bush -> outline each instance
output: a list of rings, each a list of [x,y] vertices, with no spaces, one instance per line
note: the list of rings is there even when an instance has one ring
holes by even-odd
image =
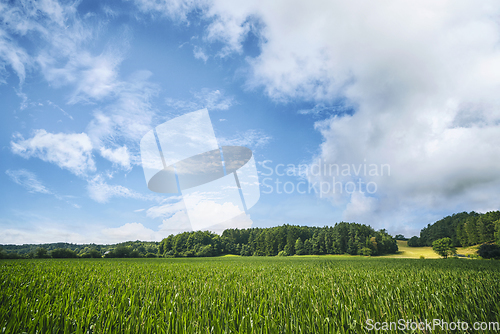
[[[5,252],[2,250],[0,250],[0,259],[20,259],[24,258],[23,256],[15,252],[9,253],[11,252]]]
[[[365,247],[360,250],[360,254],[364,256],[371,256],[372,254],[372,250],[370,249],[371,248]]]
[[[100,258],[102,257],[101,253],[97,250],[95,249],[93,249],[88,252],[81,255],[82,258]]]
[[[132,253],[132,249],[129,247],[121,245],[118,245],[114,250],[106,252],[105,255],[105,257],[114,258],[112,257],[119,258],[125,258],[130,257],[131,253]]]
[[[51,253],[52,258],[76,258],[77,256],[76,252],[73,251],[73,250],[65,248],[59,248],[52,250]]]
[[[251,256],[252,254],[250,247],[248,245],[244,244],[243,246],[242,244],[240,255],[243,256]]]
[[[138,250],[133,250],[132,253],[131,251],[129,256],[132,258],[138,258],[142,257],[142,256]]]
[[[277,256],[283,257],[281,256],[287,256],[287,253],[286,252],[282,250],[282,251],[279,252]]]
[[[214,255],[214,251],[212,245],[210,244],[202,247],[201,247],[199,251],[196,255],[200,257],[209,257]]]
[[[500,248],[498,245],[494,244],[483,244],[479,247],[478,251],[478,255],[482,257],[483,258],[488,259],[492,258],[499,259],[500,257]]]
[[[407,245],[410,247],[420,247],[421,245],[420,240],[417,236],[413,236],[413,237],[409,239]]]
[[[45,248],[38,248],[36,252],[35,253],[34,257],[37,258],[50,258],[50,256]]]

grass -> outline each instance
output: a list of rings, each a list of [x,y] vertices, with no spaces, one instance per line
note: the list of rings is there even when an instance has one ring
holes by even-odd
[[[438,254],[432,250],[432,247],[407,247],[407,241],[397,240],[399,250],[397,254],[393,254],[384,256],[384,257],[395,258],[400,258],[419,259],[422,255],[427,259],[437,259],[441,257]],[[468,247],[456,247],[457,254],[468,256],[466,255],[477,255],[477,252],[479,245]]]
[[[293,333],[362,333],[367,319],[378,321],[396,321],[400,319],[444,319],[448,321],[498,321],[500,317],[500,261],[436,260],[419,260],[382,258],[309,256],[305,257],[232,257],[176,259],[148,259],[0,260],[0,331],[7,333]]]
[[[422,255],[427,259],[437,259],[441,257],[431,249],[433,247],[407,247],[407,241],[397,240],[399,250],[397,254],[391,254],[384,257],[397,258],[408,258],[419,259]]]

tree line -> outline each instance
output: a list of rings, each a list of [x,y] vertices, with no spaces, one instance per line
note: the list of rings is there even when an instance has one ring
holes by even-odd
[[[420,237],[414,236],[408,240],[408,246],[412,247],[427,246],[432,246],[434,241],[444,238],[450,238],[452,246],[457,247],[465,247],[485,243],[495,242],[500,244],[500,211],[493,211],[482,214],[473,211],[469,213],[464,212],[448,216],[438,221],[433,224],[429,224],[421,230]]]
[[[226,229],[220,236],[207,231],[187,232],[175,235],[170,235],[161,241],[158,252],[161,257],[196,257],[215,256],[227,254],[232,254],[245,256],[308,255],[337,254],[366,255],[380,255],[398,252],[397,241],[384,230],[376,231],[369,226],[360,224],[341,222],[332,227],[313,227],[288,225],[266,228],[232,229]]]
[[[398,250],[396,239],[391,236],[384,230],[376,231],[369,226],[355,223],[341,222],[332,227],[315,227],[286,225],[268,228],[227,229],[220,235],[206,231],[186,232],[174,235],[170,235],[159,242],[130,241],[113,245],[101,245],[91,244],[81,245],[66,243],[57,243],[38,245],[0,245],[0,258],[98,258],[102,257],[111,258],[180,257],[207,257],[231,254],[246,256],[271,256],[339,254],[364,255],[380,255],[394,253]]]
[[[124,243],[108,245],[86,244],[57,243],[39,244],[11,245],[0,245],[0,259],[45,258],[89,258],[112,257],[132,257],[136,258],[147,257],[156,257],[158,253],[158,248],[159,242],[135,241],[122,242]]]

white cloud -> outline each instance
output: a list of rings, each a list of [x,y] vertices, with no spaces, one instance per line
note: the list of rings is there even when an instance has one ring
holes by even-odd
[[[155,14],[159,13],[172,19],[179,22],[187,22],[187,17],[188,13],[199,6],[204,4],[204,1],[182,0],[175,0],[171,1],[161,0],[135,0],[136,5],[144,12]]]
[[[500,172],[500,161],[496,158],[500,152],[500,52],[498,48],[500,29],[497,17],[500,13],[500,7],[496,1],[476,2],[472,1],[446,2],[423,1],[412,3],[397,1],[375,2],[356,1],[306,2],[275,1],[259,2],[214,0],[202,14],[210,21],[206,35],[208,41],[221,41],[226,44],[221,53],[240,52],[242,42],[250,30],[256,33],[260,41],[260,54],[249,61],[251,72],[249,87],[262,87],[269,96],[277,101],[304,100],[326,105],[342,97],[355,111],[353,115],[341,115],[316,124],[324,139],[317,157],[329,164],[362,163],[390,164],[393,174],[387,178],[367,177],[365,181],[376,181],[379,187],[375,199],[336,196],[335,202],[348,206],[345,214],[350,216],[354,209],[366,204],[364,223],[399,219],[401,224],[415,221],[415,216],[427,211],[473,210],[495,207],[494,200],[499,194]],[[248,22],[259,22],[260,31],[256,31]],[[306,113],[322,113],[321,107]]]
[[[94,111],[94,117],[87,127],[87,133],[96,147],[113,146],[117,146],[116,142],[127,144],[127,152],[129,156],[130,163],[137,163],[140,161],[138,144],[143,135],[147,133],[151,128],[152,121],[156,114],[156,109],[154,109],[150,101],[158,92],[158,86],[147,81],[152,73],[148,71],[137,71],[127,80],[118,84],[115,92],[116,98],[112,103],[100,110]]]
[[[333,117],[315,124],[325,139],[317,157],[328,164],[390,164],[391,177],[362,177],[366,181],[375,181],[379,187],[374,197],[331,194],[336,205],[346,205],[344,217],[375,225],[406,224],[423,224],[416,218],[426,211],[443,212],[498,209],[494,200],[499,194],[496,186],[500,181],[500,162],[495,157],[499,155],[500,131],[500,101],[496,92],[500,85],[500,77],[491,74],[500,71],[500,54],[497,49],[500,29],[497,23],[491,20],[490,10],[499,11],[498,6],[485,8],[472,2],[437,4],[424,2],[417,6],[400,3],[392,3],[398,10],[399,16],[385,15],[382,7],[375,3],[362,7],[374,13],[366,22],[359,21],[362,16],[350,5],[334,4],[340,10],[335,18],[322,22],[322,28],[306,22],[296,28],[308,31],[308,36],[315,36],[312,47],[303,47],[309,43],[295,35],[296,43],[281,44],[282,48],[278,55],[277,44],[269,40],[260,56],[254,61],[256,80],[265,84],[269,94],[275,98],[302,97],[320,101],[342,93],[357,110],[352,116]],[[272,74],[273,60],[291,61],[291,65],[275,68],[278,72]],[[302,55],[303,67],[291,54],[300,55],[299,46],[303,48]],[[282,36],[286,41],[288,32],[276,30],[276,38]],[[353,28],[348,31],[341,28],[348,25]],[[332,180],[326,176],[322,180]]]
[[[80,210],[81,206],[67,199],[73,196],[62,196],[58,194],[53,192],[45,187],[35,174],[25,169],[21,169],[17,170],[7,170],[6,173],[11,179],[11,180],[20,185],[26,189],[31,193],[39,193],[46,194],[54,196],[57,200],[63,201],[75,208]]]
[[[84,133],[79,133],[67,134],[61,133],[53,134],[41,129],[35,131],[33,137],[25,140],[20,134],[15,136],[15,140],[11,141],[11,148],[12,152],[25,158],[36,157],[48,162],[54,163],[60,167],[68,170],[76,175],[84,175],[90,171],[95,171],[95,166],[92,157],[92,145],[88,136]]]
[[[43,228],[34,224],[29,230],[14,228],[8,228],[2,229],[2,233],[0,235],[0,243],[5,244],[30,244],[53,243],[59,242],[80,243],[85,243],[89,240],[81,234],[68,230],[65,226],[49,227],[44,226]]]
[[[345,113],[351,112],[353,108],[348,106],[340,105],[336,105],[330,106],[323,103],[317,103],[313,108],[307,109],[302,109],[298,110],[298,114],[305,115],[311,115],[315,117],[319,117],[323,118],[327,117],[331,115],[341,115]]]
[[[194,99],[188,101],[184,100],[180,100],[169,98],[165,100],[167,105],[175,109],[186,111],[193,111],[201,109],[206,108],[210,111],[215,110],[228,110],[234,103],[234,98],[224,96],[224,92],[219,90],[210,90],[205,88],[198,92],[193,94]]]
[[[242,212],[242,208],[229,201],[222,203],[219,201],[215,201],[203,199],[189,209],[189,216],[192,221],[198,222],[202,221],[204,226],[212,226],[217,224],[221,222],[225,222],[234,217],[239,216]]]
[[[100,203],[104,203],[108,202],[111,198],[116,197],[137,199],[144,200],[153,200],[157,198],[154,196],[145,196],[127,188],[123,186],[119,185],[111,185],[107,183],[102,175],[95,175],[92,179],[88,180],[87,190],[90,197],[94,200]]]
[[[218,141],[221,146],[243,146],[253,148],[262,147],[266,145],[272,138],[272,137],[264,133],[260,130],[250,129],[231,138],[218,137]]]
[[[176,234],[181,233],[187,231],[192,231],[192,227],[188,216],[185,210],[180,210],[182,211],[178,211],[171,216],[162,220],[162,224],[159,226],[159,230],[162,235],[167,236],[171,234]]]
[[[20,47],[7,36],[6,32],[0,29],[0,83],[6,83],[5,79],[7,75],[7,70],[6,72],[5,66],[10,66],[14,70],[18,77],[21,85],[23,84],[26,76],[26,67],[31,64],[29,57],[24,49]]]
[[[181,211],[185,211],[185,206],[182,200],[182,196],[171,196],[164,200],[163,205],[154,206],[150,208],[146,211],[146,215],[151,218],[170,217]]]
[[[124,169],[130,169],[130,157],[128,151],[127,146],[124,146],[114,149],[102,147],[100,149],[101,156],[102,156],[115,164],[121,165]]]
[[[176,234],[192,230],[190,226],[189,221],[186,214],[182,212],[178,212],[171,217],[164,220],[160,226],[158,231],[153,230],[144,226],[143,224],[134,222],[135,223],[128,223],[116,228],[106,228],[102,230],[102,235],[107,243],[112,242],[116,243],[120,242],[140,240],[143,241],[159,241],[171,234]]]
[[[66,116],[70,119],[73,120],[73,117],[69,114],[63,109],[56,104],[49,100],[47,100],[47,104],[55,108],[60,111]],[[42,105],[41,103],[40,105]]]
[[[80,16],[77,11],[78,2],[64,3],[48,0],[29,3],[12,3],[8,5],[0,4],[0,21],[5,22],[0,29],[0,78],[5,77],[7,71],[1,71],[8,65],[19,75],[21,83],[25,80],[27,68],[39,69],[49,84],[54,87],[69,87],[68,104],[84,103],[89,104],[99,102],[101,107],[94,112],[95,116],[86,129],[94,149],[101,150],[102,155],[119,166],[128,169],[139,161],[138,143],[140,139],[151,127],[151,123],[156,114],[150,103],[150,99],[158,93],[158,87],[148,81],[151,73],[147,71],[137,71],[125,80],[120,80],[118,73],[124,52],[129,48],[129,39],[128,30],[124,29],[119,37],[106,44],[102,51],[94,52],[96,40],[108,21],[99,19],[96,15]],[[29,52],[12,42],[28,34],[36,42]],[[18,94],[23,100],[22,108],[26,104],[27,96],[20,90]],[[71,118],[63,109],[50,102],[49,103]],[[78,171],[72,168],[73,173],[82,174],[82,170]],[[109,9],[103,10],[109,15]],[[122,149],[126,144],[127,150]]]
[[[106,228],[102,230],[102,233],[110,243],[111,242],[118,243],[116,242],[132,241],[138,240],[145,241],[159,241],[162,239],[158,235],[158,233],[144,226],[140,223],[133,222],[135,223],[127,223],[117,228]]]
[[[194,46],[193,52],[194,56],[196,59],[200,59],[204,61],[206,63],[209,57],[206,55],[202,48],[198,47],[199,46]]]
[[[96,57],[91,56],[88,54],[84,54],[70,62],[77,64],[77,68],[67,69],[79,75],[75,79],[76,89],[69,101],[69,103],[76,103],[83,100],[84,102],[89,97],[95,99],[101,99],[115,92],[118,84],[117,79],[117,70],[116,68],[122,60],[120,56],[115,54],[102,54]],[[71,66],[74,64],[68,64]]]
[[[14,182],[22,186],[32,193],[36,193],[51,194],[51,192],[40,182],[35,174],[27,170],[23,169],[17,170],[7,170],[6,173]]]
[[[92,24],[87,25],[77,17],[76,12],[77,3],[61,4],[57,1],[46,0],[29,3],[23,2],[0,5],[0,18],[4,24],[0,30],[0,58],[6,59],[16,72],[22,83],[26,74],[25,67],[38,63],[50,81],[50,71],[57,72],[58,67],[61,73],[65,71],[64,66],[59,66],[58,60],[82,54],[80,48],[81,42],[88,41],[94,30]],[[20,36],[26,36],[28,33],[40,40],[47,42],[37,55],[29,55],[24,49],[9,42]]]
[[[225,57],[233,53],[242,53],[243,49],[242,44],[250,30],[257,33],[255,25],[259,23],[259,18],[253,14],[257,14],[256,8],[263,5],[248,1],[212,1],[209,9],[204,12],[205,18],[211,21],[206,29],[205,39],[211,42],[222,42],[224,46],[218,53],[218,56]]]
[[[109,49],[96,56],[92,55],[80,45],[72,45],[70,41],[63,41],[62,45],[52,46],[53,49],[42,51],[36,58],[47,81],[57,87],[69,85],[74,85],[74,90],[69,98],[68,103],[73,104],[80,102],[90,102],[108,97],[114,95],[119,88],[120,83],[117,79],[117,68],[123,59],[119,51]],[[62,55],[58,53],[61,47],[67,47],[70,51],[66,50]]]

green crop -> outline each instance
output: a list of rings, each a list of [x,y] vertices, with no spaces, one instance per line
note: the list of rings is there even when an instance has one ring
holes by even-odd
[[[243,258],[239,257],[173,259],[130,259],[0,260],[0,332],[11,333],[314,333],[364,333],[367,319],[378,321],[441,319],[448,321],[487,322],[500,321],[500,261],[448,260],[424,260],[318,256],[306,257]]]

